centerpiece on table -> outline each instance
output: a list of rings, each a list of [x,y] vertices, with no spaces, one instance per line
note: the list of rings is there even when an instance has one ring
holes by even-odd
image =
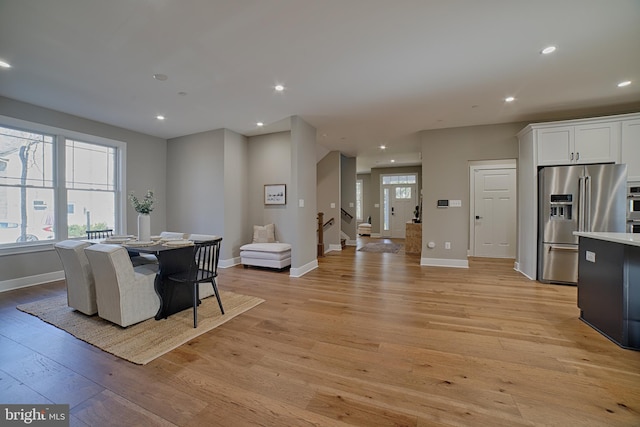
[[[133,207],[138,214],[138,240],[146,242],[151,240],[150,223],[150,214],[153,210],[154,198],[154,193],[149,189],[142,200],[138,199],[132,191],[129,195],[129,199]]]

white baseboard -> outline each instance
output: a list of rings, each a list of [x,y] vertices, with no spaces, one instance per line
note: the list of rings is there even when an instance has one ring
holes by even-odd
[[[520,270],[519,262],[515,261],[517,262],[514,262],[514,270],[518,272],[524,276],[531,280],[536,280],[536,278],[534,277],[532,277],[526,274]]]
[[[468,259],[447,259],[425,258],[421,258],[420,266],[435,266],[442,267],[463,268],[469,268]]]
[[[240,264],[242,258],[238,257],[234,257],[234,258],[227,259],[223,260],[224,259],[219,260],[218,268],[228,268]]]
[[[301,267],[297,267],[295,268],[291,267],[290,270],[290,276],[293,277],[300,277],[309,272],[317,268],[318,268],[318,263],[317,258]]]
[[[54,272],[8,280],[0,282],[0,292],[2,292],[21,288],[38,285],[45,283],[61,280],[65,278],[63,270]]]
[[[325,250],[325,254],[326,253],[333,251],[342,251],[342,246],[340,245],[334,244],[330,244],[327,250]]]

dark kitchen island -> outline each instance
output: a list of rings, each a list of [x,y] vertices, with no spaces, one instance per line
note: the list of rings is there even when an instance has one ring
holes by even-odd
[[[616,233],[575,232],[579,237],[578,292],[578,305],[581,319],[620,346],[624,348],[640,350],[640,234]]]

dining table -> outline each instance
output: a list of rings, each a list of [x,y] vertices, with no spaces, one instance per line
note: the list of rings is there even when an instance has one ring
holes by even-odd
[[[167,276],[174,274],[187,271],[194,262],[193,243],[187,245],[173,244],[169,241],[157,241],[141,244],[133,240],[122,239],[122,242],[116,239],[85,239],[86,242],[94,243],[123,245],[132,257],[141,254],[152,254],[158,259],[158,271],[155,279],[154,288],[160,299],[160,308],[155,316],[156,320],[166,319],[170,315],[177,313],[188,308],[193,308],[193,286],[178,286],[168,281]]]

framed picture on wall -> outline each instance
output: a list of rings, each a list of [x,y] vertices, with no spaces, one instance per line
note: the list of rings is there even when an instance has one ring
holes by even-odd
[[[268,184],[264,186],[264,201],[265,205],[286,205],[286,184]]]

